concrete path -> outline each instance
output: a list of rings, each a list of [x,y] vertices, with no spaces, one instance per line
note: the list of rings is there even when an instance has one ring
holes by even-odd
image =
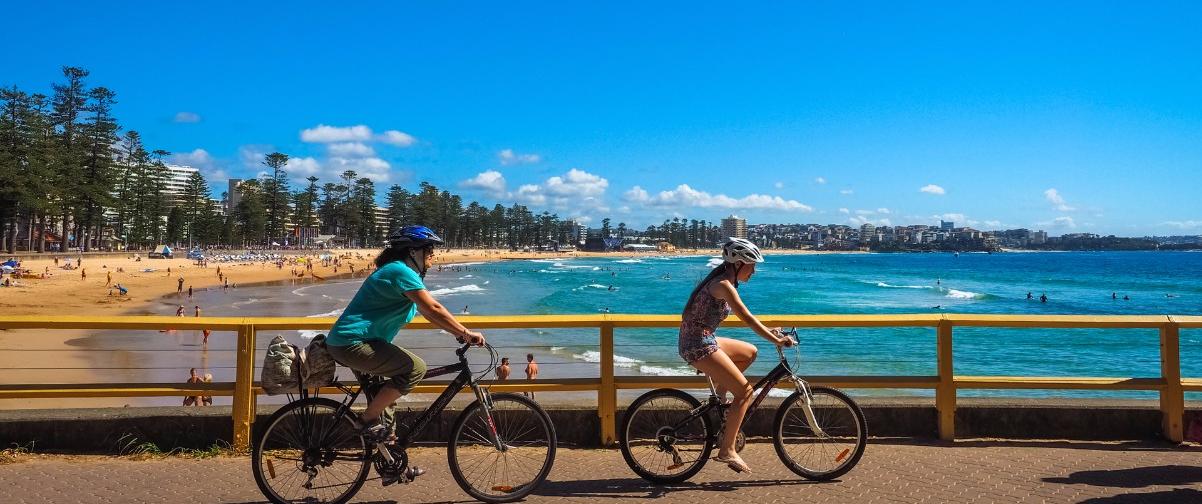
[[[915,502],[1202,503],[1202,448],[1174,448],[1166,445],[1078,442],[1017,442],[963,441],[952,444],[873,441],[859,466],[840,481],[815,484],[798,478],[780,464],[770,444],[750,444],[743,456],[757,472],[739,476],[712,462],[689,483],[670,487],[653,486],[634,476],[616,450],[561,449],[550,478],[527,502],[643,502],[653,498],[665,503],[740,502],[756,504],[826,502],[854,503]],[[264,502],[251,476],[248,457],[228,457],[199,460],[172,458],[143,461],[93,456],[33,456],[16,463],[0,465],[0,501],[11,503],[252,503]],[[352,502],[393,503],[461,502],[470,500],[455,484],[446,467],[445,450],[424,447],[411,453],[416,464],[430,469],[430,473],[408,486],[381,487],[377,481],[369,481]]]

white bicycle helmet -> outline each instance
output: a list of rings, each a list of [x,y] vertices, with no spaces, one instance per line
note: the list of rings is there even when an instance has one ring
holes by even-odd
[[[724,261],[732,263],[739,263],[748,264],[764,262],[764,258],[758,247],[753,243],[745,239],[731,237],[723,244],[722,251],[722,256]]]

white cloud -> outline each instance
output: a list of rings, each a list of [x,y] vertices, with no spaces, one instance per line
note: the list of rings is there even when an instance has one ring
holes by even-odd
[[[889,218],[873,219],[860,216],[853,216],[848,219],[849,224],[857,227],[870,223],[876,226],[891,226],[892,224]]]
[[[862,216],[865,215],[871,215],[875,213],[874,211],[870,210],[856,210],[855,213]]]
[[[506,185],[506,180],[500,172],[493,170],[487,170],[470,179],[460,182],[460,187],[471,189],[481,190],[495,197],[499,197],[505,195]]]
[[[815,183],[820,184],[826,184],[827,180],[823,177],[818,177],[815,179]]]
[[[1036,222],[1037,226],[1052,228],[1067,229],[1071,229],[1076,227],[1076,224],[1073,218],[1068,216],[1064,216],[1058,217],[1050,221]]]
[[[656,196],[651,196],[640,187],[636,186],[626,193],[627,199],[631,201],[639,202],[647,206],[662,207],[684,207],[738,209],[764,209],[790,211],[812,212],[812,208],[795,200],[786,200],[778,196],[773,196],[758,194],[752,194],[739,198],[735,198],[722,194],[714,194],[694,189],[686,184],[681,184],[672,190],[659,192]]]
[[[244,167],[257,170],[261,167],[265,156],[270,153],[275,151],[274,147],[270,145],[256,144],[244,145],[239,147],[239,157],[240,161]]]
[[[532,184],[527,184],[520,186],[514,196],[517,201],[527,204],[536,205],[541,205],[546,203],[546,196],[543,194],[540,186]]]
[[[293,179],[302,179],[312,176],[316,176],[324,182],[339,182],[344,171],[356,171],[356,178],[367,178],[378,183],[393,180],[391,166],[386,160],[375,157],[331,157],[323,161],[310,157],[292,157],[284,168]]]
[[[529,164],[537,163],[541,161],[541,156],[537,154],[524,154],[516,153],[511,149],[505,149],[498,152],[497,156],[501,164],[506,166],[510,165]]]
[[[174,164],[189,166],[200,169],[212,166],[215,160],[206,150],[198,148],[190,152],[178,153],[171,154],[166,160]]]
[[[784,183],[779,181],[778,181],[774,183],[774,187],[777,189],[781,189],[784,187]]]
[[[962,223],[967,223],[969,220],[965,214],[959,213],[944,213],[933,217],[941,220]]]
[[[302,141],[313,143],[354,142],[369,141],[372,137],[372,130],[368,127],[364,125],[358,125],[346,127],[337,127],[320,124],[316,127],[302,130],[300,136]]]
[[[416,138],[406,133],[396,130],[389,130],[377,137],[378,141],[388,144],[401,147],[408,147],[416,143]]]
[[[368,157],[375,156],[375,152],[373,148],[363,143],[357,142],[348,142],[346,143],[330,143],[327,149],[330,155],[340,157]]]
[[[554,196],[571,197],[579,197],[598,196],[604,193],[609,184],[605,178],[574,168],[562,177],[556,176],[548,179],[544,185],[546,192]]]
[[[853,194],[854,191],[851,189],[842,189],[844,190],[840,190],[840,194],[845,195],[849,195]]]
[[[1191,229],[1202,228],[1202,220],[1187,220],[1183,221],[1167,221],[1160,223],[1160,225],[1182,229]]]
[[[851,211],[847,208],[839,208],[838,211],[843,214],[849,214],[850,212]]]
[[[173,121],[177,123],[197,123],[201,121],[201,117],[197,113],[184,111],[182,111],[177,113],[174,117]]]
[[[320,174],[322,170],[322,166],[315,158],[309,157],[293,157],[289,159],[284,168],[290,175],[296,178],[307,178],[307,177]]]
[[[628,201],[642,203],[649,202],[650,197],[647,191],[638,186],[635,186],[624,193],[624,198]]]
[[[326,176],[321,178],[332,180],[338,179],[344,171],[351,170],[356,172],[357,177],[365,177],[375,182],[388,182],[391,178],[391,165],[386,161],[376,157],[354,158],[330,157],[325,164]]]
[[[931,194],[942,195],[946,193],[945,189],[940,186],[933,184],[929,184],[918,189],[922,192]]]
[[[1044,191],[1044,195],[1048,202],[1052,204],[1054,209],[1060,211],[1072,211],[1076,209],[1068,205],[1064,199],[1055,188],[1051,188]]]
[[[220,182],[228,178],[228,175],[215,158],[204,149],[198,148],[190,152],[175,153],[167,157],[167,162],[175,164],[193,167],[201,171],[205,178],[211,181]]]
[[[1003,225],[1000,221],[996,220],[988,220],[983,222],[983,224],[988,227],[993,228],[1001,228]]]
[[[881,207],[876,210],[877,213],[884,214],[889,214],[892,212],[887,208]]]

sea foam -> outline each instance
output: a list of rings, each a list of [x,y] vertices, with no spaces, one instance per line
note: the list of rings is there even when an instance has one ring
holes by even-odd
[[[464,293],[472,293],[483,292],[485,289],[475,284],[468,284],[460,287],[446,288],[438,289],[430,292],[431,295],[436,296],[446,296]]]

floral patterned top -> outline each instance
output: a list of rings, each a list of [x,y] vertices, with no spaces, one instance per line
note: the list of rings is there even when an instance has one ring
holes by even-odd
[[[715,297],[708,291],[715,278],[708,283],[699,290],[693,303],[683,315],[679,335],[679,353],[689,364],[717,350],[715,333],[722,321],[731,314],[731,308],[726,301]]]

